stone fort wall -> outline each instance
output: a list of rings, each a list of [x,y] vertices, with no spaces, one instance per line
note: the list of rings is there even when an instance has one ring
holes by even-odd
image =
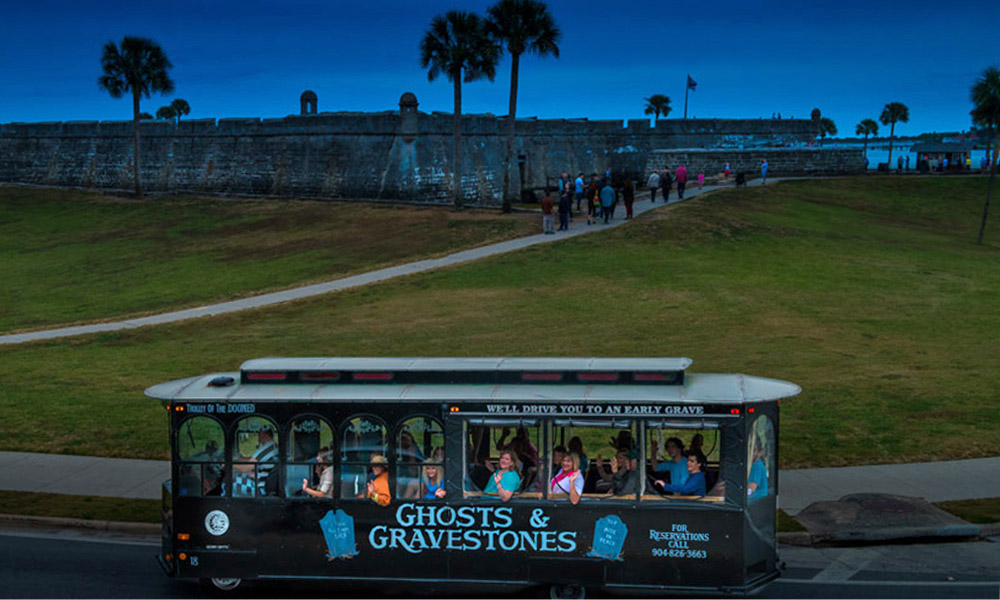
[[[404,96],[399,112],[299,114],[277,119],[210,119],[170,121],[141,121],[141,171],[145,190],[354,199],[373,199],[425,203],[450,203],[452,138],[452,114],[417,112],[415,98]],[[511,172],[514,189],[540,189],[553,184],[561,172],[603,173],[607,169],[643,173],[654,151],[675,148],[696,149],[803,148],[814,139],[814,126],[810,120],[664,119],[651,126],[648,119],[595,121],[580,119],[541,120],[532,118],[516,120],[515,160]],[[129,190],[132,184],[132,121],[78,121],[0,124],[0,181]],[[505,118],[489,115],[464,115],[463,120],[463,170],[460,187],[465,204],[497,207],[501,200]],[[820,171],[843,172],[842,165],[805,159],[788,163],[789,172],[772,162],[774,176]]]

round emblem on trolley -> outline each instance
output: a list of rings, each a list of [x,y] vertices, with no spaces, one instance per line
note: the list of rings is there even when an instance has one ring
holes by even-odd
[[[228,531],[230,524],[230,520],[227,514],[220,510],[213,510],[206,515],[205,522],[205,527],[208,532],[215,536],[220,536],[224,534]]]

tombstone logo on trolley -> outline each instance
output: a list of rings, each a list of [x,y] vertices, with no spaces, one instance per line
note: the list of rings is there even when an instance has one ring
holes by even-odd
[[[341,509],[330,511],[319,521],[328,549],[327,558],[331,561],[337,559],[349,559],[358,554],[356,547],[354,525],[354,520]]]
[[[586,556],[618,561],[623,560],[623,547],[629,529],[617,515],[610,515],[598,520],[595,524],[595,528],[592,547]]]

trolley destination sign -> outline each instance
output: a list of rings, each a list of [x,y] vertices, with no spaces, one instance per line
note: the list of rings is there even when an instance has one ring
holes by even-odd
[[[707,407],[700,405],[663,405],[641,404],[607,404],[533,403],[473,405],[460,410],[464,413],[477,413],[497,415],[507,414],[516,415],[587,415],[591,416],[608,415],[622,415],[669,416],[674,415],[695,416],[707,414],[732,414],[731,409],[720,407]]]

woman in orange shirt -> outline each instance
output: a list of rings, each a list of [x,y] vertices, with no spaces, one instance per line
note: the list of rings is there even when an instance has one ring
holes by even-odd
[[[391,496],[389,488],[388,465],[388,459],[384,456],[376,455],[372,457],[370,465],[374,477],[373,481],[367,483],[367,497],[380,506],[387,506],[391,501]]]

